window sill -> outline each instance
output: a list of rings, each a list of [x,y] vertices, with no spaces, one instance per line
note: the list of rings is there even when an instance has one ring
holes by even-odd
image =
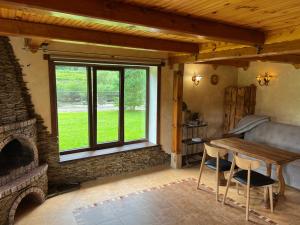
[[[157,144],[154,144],[150,142],[143,142],[141,143],[131,144],[118,147],[109,148],[101,150],[91,151],[87,151],[75,153],[60,155],[60,163],[63,163],[78,160],[90,158],[107,155],[113,154],[130,151],[138,150],[151,147],[158,146]]]

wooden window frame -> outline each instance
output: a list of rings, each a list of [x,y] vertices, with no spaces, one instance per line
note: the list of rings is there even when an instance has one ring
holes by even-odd
[[[88,113],[89,147],[67,150],[59,153],[61,155],[69,154],[87,151],[103,150],[104,149],[145,142],[148,142],[149,134],[149,112],[150,82],[150,65],[134,65],[122,63],[110,63],[104,64],[96,63],[80,62],[69,60],[54,60],[48,59],[49,71],[49,84],[50,94],[51,116],[51,130],[53,135],[59,138],[58,129],[57,95],[56,90],[56,75],[55,66],[59,65],[70,66],[86,67],[87,71],[88,107]],[[115,142],[101,143],[97,145],[97,138],[96,133],[97,125],[97,108],[94,107],[97,100],[95,95],[96,93],[96,70],[109,70],[113,70],[120,71],[120,91],[119,95],[120,97],[119,120],[119,140]],[[124,78],[126,69],[146,69],[146,105],[145,138],[124,142],[124,131],[125,127],[124,120],[124,88],[125,82]],[[159,108],[160,93],[159,88],[157,91],[158,95],[157,100],[158,100],[157,115],[159,115],[160,106]],[[161,70],[160,66],[156,65],[158,69],[158,88],[160,87],[160,74]],[[159,137],[159,118],[157,121],[157,137]]]

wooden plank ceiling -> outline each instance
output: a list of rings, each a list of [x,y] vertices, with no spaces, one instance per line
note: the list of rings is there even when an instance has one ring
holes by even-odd
[[[178,0],[124,0],[126,2],[143,6],[150,7],[164,11],[175,12],[182,15],[194,17],[203,17],[232,24],[268,31],[300,25],[299,14],[300,16],[300,7],[299,0],[288,0],[284,1],[280,0],[209,0],[190,0],[186,1]]]
[[[61,18],[72,19],[84,20],[85,18],[108,26],[113,25],[123,28],[131,28],[131,30],[141,30],[145,32],[159,33],[178,34],[178,33],[191,35],[199,37],[203,37],[215,40],[230,41],[246,44],[262,44],[264,41],[264,33],[257,30],[249,29],[209,20],[197,18],[191,18],[168,12],[163,12],[158,10],[141,7],[119,2],[107,0],[99,1],[95,0],[83,1],[75,1],[71,0],[57,1],[50,0],[46,1],[28,0],[10,0],[11,3],[21,7],[25,10],[31,7],[44,10],[43,14],[48,13],[57,16]]]
[[[6,5],[0,4],[0,17],[7,19],[20,20],[29,22],[50,24],[54,25],[70,27],[84,29],[97,30],[109,32],[120,33],[124,33],[133,35],[142,36],[172,40],[176,40],[186,42],[192,42],[197,43],[205,41],[205,39],[200,37],[196,37],[191,35],[186,34],[182,34],[162,33],[149,31],[141,28],[138,30],[136,26],[109,21],[101,20],[102,21],[81,17],[72,17],[60,14],[61,13],[54,14],[41,10],[24,8],[20,7],[9,7]]]
[[[171,62],[205,62],[207,57],[208,61],[221,60],[225,64],[226,57],[219,57],[219,52],[227,56],[243,56],[252,58],[259,53],[281,55],[295,55],[300,54],[300,49],[296,43],[300,43],[300,21],[298,17],[300,13],[300,5],[298,0],[251,0],[191,0],[187,1],[177,0],[142,0],[104,1],[90,0],[83,1],[69,0],[62,1],[48,0],[41,1],[35,0],[18,0],[0,1],[0,34],[16,35],[30,37],[55,39],[53,31],[48,37],[43,30],[48,31],[54,28],[61,30],[74,27],[75,31],[73,39],[82,42],[88,42],[98,44],[104,44],[137,48],[143,48],[143,42],[145,42],[144,48],[172,52],[183,52],[179,55],[171,55]],[[24,26],[35,28],[35,24],[40,24],[44,26],[36,26],[37,32],[25,32]],[[291,52],[284,52],[285,46],[292,45],[297,47]],[[102,35],[107,38],[88,38],[89,34]],[[67,40],[71,35],[60,35],[57,39]],[[14,29],[9,29],[5,22],[18,27]],[[81,31],[86,34],[79,37],[74,37]],[[269,50],[275,44],[279,44],[274,51]],[[124,45],[117,35],[123,35]],[[16,25],[16,21],[28,22]],[[286,56],[282,58],[285,62],[289,61]],[[150,41],[158,44],[147,45]],[[99,33],[88,33],[95,30]],[[135,46],[135,40],[139,40]]]

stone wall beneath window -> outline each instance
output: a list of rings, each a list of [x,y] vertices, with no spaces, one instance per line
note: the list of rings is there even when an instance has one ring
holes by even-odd
[[[37,116],[37,120],[38,140],[37,144],[39,152],[40,161],[48,163],[48,178],[50,184],[66,183],[81,182],[86,181],[100,177],[115,176],[143,170],[149,168],[165,164],[170,165],[170,155],[161,150],[161,146],[146,147],[142,149],[133,150],[119,153],[116,153],[71,161],[61,163],[60,160],[58,141],[57,137],[51,135],[43,124],[43,121],[41,117]]]
[[[92,158],[80,159],[73,161],[66,162],[60,163],[51,163],[50,165],[55,166],[49,170],[48,176],[52,183],[79,182],[81,182],[101,177],[113,176],[120,175],[142,170],[160,165],[170,165],[170,159],[169,155],[162,151],[160,146],[154,146],[152,147],[148,147],[141,149],[128,151],[124,152],[98,156]],[[52,160],[57,162],[55,156]]]

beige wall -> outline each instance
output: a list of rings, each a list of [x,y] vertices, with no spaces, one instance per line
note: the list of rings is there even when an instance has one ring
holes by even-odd
[[[223,126],[224,108],[224,96],[225,88],[232,85],[236,85],[237,81],[237,69],[233,67],[225,66],[219,66],[215,71],[211,65],[197,64],[186,64],[184,72],[184,84],[183,99],[187,104],[189,109],[194,112],[198,112],[202,115],[204,119],[208,124],[208,137],[218,137],[222,135]],[[193,86],[192,79],[193,73],[199,73],[205,77],[200,81],[200,86]],[[210,82],[210,75],[215,74],[219,75],[219,83],[216,85],[212,85]]]
[[[30,51],[24,51],[24,39],[14,37],[10,37],[11,43],[13,47],[16,56],[23,69],[23,73],[25,74],[24,80],[27,82],[27,86],[31,95],[32,99],[36,112],[42,116],[44,120],[46,125],[50,132],[51,126],[50,98],[49,89],[48,66],[48,62],[45,60],[43,60],[43,54],[39,51],[33,55]]]
[[[252,62],[247,72],[239,68],[238,75],[238,85],[242,85],[257,84],[256,80],[256,76],[261,73],[269,72],[277,77],[275,79],[271,80],[270,84],[267,88],[266,86],[262,87],[258,85],[257,91],[256,106],[256,114],[267,115],[271,116],[272,120],[285,123],[291,124],[300,125],[300,70],[295,69],[292,65],[286,64],[275,63],[261,62]]]
[[[49,88],[48,67],[48,62],[43,59],[43,53],[40,51],[34,54],[29,51],[24,49],[24,39],[17,37],[10,37],[11,43],[14,49],[16,57],[20,60],[20,63],[23,67],[23,71],[26,76],[24,78],[28,86],[36,112],[42,116],[49,131],[51,131],[51,123],[50,100]],[[54,42],[49,45],[52,54],[74,55],[78,55],[86,57],[112,58],[111,55],[115,58],[124,57],[131,59],[142,57],[151,61],[164,58],[167,58],[167,54],[162,52],[137,50],[122,48],[113,48],[101,46],[73,44],[69,44],[58,42]],[[162,68],[162,73],[161,118],[161,141],[162,147],[166,152],[170,152],[171,148],[171,137],[172,107],[172,71],[166,66]]]

